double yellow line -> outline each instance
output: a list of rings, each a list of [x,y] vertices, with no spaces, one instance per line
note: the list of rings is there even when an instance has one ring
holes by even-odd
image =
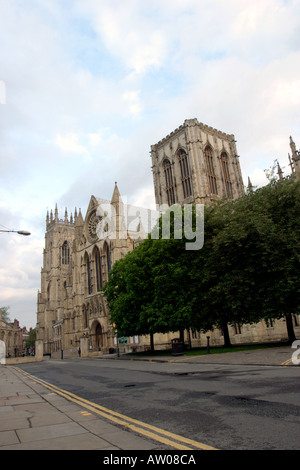
[[[197,449],[204,450],[217,450],[217,449],[207,445],[179,435],[170,432],[126,416],[97,404],[93,403],[74,394],[42,380],[16,367],[13,368],[18,372],[21,373],[25,376],[70,401],[79,405],[84,408],[113,422],[142,435],[148,438],[179,450],[193,450]]]
[[[287,366],[291,364],[292,364],[292,359],[289,359],[284,362],[280,364],[282,365],[280,366]]]

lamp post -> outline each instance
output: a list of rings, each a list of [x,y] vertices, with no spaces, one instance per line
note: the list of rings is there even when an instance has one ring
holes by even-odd
[[[31,233],[27,231],[19,230],[20,231],[10,230],[0,230],[0,232],[18,233],[20,235],[27,236],[31,235]]]

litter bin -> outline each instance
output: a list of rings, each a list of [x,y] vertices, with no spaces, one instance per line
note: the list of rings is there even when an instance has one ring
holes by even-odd
[[[172,346],[172,355],[175,356],[183,355],[184,353],[184,346],[182,342],[181,342],[179,338],[175,338],[171,340]]]

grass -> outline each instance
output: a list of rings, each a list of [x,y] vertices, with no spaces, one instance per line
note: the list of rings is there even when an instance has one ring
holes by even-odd
[[[282,342],[278,343],[266,343],[262,344],[240,345],[234,345],[230,347],[210,347],[210,354],[222,354],[230,352],[248,351],[260,349],[265,349],[275,347],[285,346],[288,344]],[[172,356],[172,349],[168,349],[166,350],[161,350],[149,351],[140,352],[128,353],[128,355],[141,356]],[[187,349],[183,352],[185,356],[192,356],[207,355],[207,347],[202,347],[200,348]]]

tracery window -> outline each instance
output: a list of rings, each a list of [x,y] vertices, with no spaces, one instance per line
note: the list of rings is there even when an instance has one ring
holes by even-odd
[[[95,251],[95,261],[96,275],[96,279],[97,291],[101,291],[100,290],[103,286],[102,270],[100,252],[97,246],[96,248]]]
[[[209,183],[210,192],[213,194],[218,194],[217,187],[216,179],[213,162],[213,152],[211,147],[207,146],[205,149],[205,156],[207,171]]]
[[[192,195],[191,181],[189,169],[188,157],[185,151],[181,149],[180,149],[178,153],[181,173],[181,178],[183,190],[184,199]]]
[[[233,196],[232,191],[232,184],[230,179],[229,166],[229,161],[228,156],[224,151],[221,155],[221,159],[223,175],[225,185],[226,193],[228,197],[232,197]]]
[[[86,268],[87,282],[87,291],[88,295],[91,295],[92,293],[92,285],[91,268],[91,264],[90,259],[87,253],[86,252],[85,259]]]
[[[110,250],[108,244],[107,247],[106,251],[107,257],[107,265],[108,273],[111,269],[111,255]]]
[[[175,195],[173,177],[171,164],[169,160],[165,160],[163,164],[163,167],[165,176],[166,190],[168,203],[169,207],[175,203]]]
[[[69,245],[67,241],[65,241],[62,246],[62,264],[64,265],[68,265],[70,262],[70,252]]]

